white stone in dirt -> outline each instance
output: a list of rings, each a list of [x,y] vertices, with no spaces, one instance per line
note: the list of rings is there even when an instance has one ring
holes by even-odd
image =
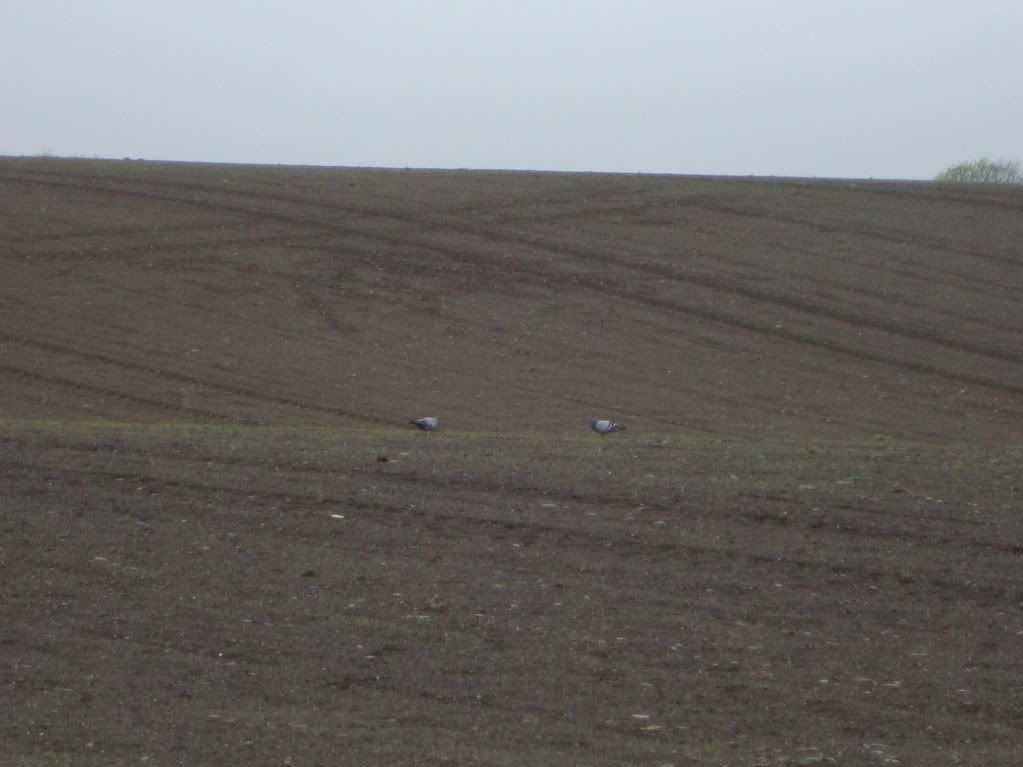
[[[408,422],[421,430],[428,431],[436,430],[439,426],[439,419],[435,417],[426,417],[422,417]]]

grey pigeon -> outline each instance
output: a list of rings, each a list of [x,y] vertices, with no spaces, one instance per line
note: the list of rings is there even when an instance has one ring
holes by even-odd
[[[424,417],[408,422],[423,431],[431,431],[437,429],[439,426],[439,419],[435,417]]]
[[[591,429],[602,435],[617,431],[623,430],[625,427],[610,420],[602,419],[597,420],[595,419],[590,422]]]

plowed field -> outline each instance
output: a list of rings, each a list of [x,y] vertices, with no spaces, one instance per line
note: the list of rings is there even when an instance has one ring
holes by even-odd
[[[0,163],[0,749],[10,765],[245,764],[1013,765],[1023,761],[1023,191],[904,183],[222,166],[132,162],[4,159]],[[593,417],[624,422],[626,431],[600,438],[586,427]],[[421,414],[441,417],[443,429],[421,434],[406,423]]]

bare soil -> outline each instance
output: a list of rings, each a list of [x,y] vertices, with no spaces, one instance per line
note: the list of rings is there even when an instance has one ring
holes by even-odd
[[[1009,765],[1023,763],[1023,439],[1023,194],[1018,188],[865,182],[256,167],[4,158],[0,163],[0,749],[11,765],[252,764]],[[591,416],[621,420],[628,430],[603,439],[585,430]],[[427,435],[406,424],[415,416],[438,415],[446,428]]]

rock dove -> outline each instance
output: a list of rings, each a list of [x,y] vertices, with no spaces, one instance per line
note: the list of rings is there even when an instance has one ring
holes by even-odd
[[[437,429],[439,426],[439,419],[435,417],[424,417],[410,421],[409,423],[416,426],[421,430],[430,431]]]
[[[592,420],[590,423],[591,429],[602,435],[621,430],[623,430],[625,427],[617,423],[604,419]]]

